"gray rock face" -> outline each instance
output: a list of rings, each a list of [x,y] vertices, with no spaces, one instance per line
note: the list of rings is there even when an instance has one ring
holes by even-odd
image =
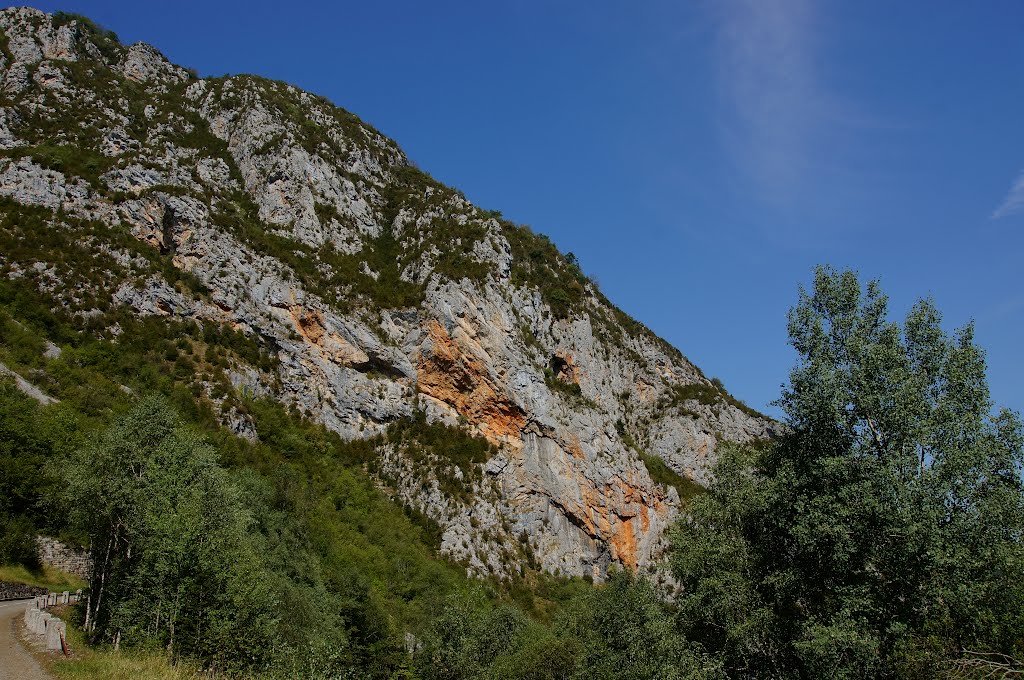
[[[180,83],[186,81],[188,76],[184,70],[171,64],[152,46],[142,43],[136,43],[128,48],[118,67],[121,73],[130,80],[140,83],[156,83],[161,86],[170,83]]]
[[[0,195],[9,197],[20,203],[41,206],[53,209],[71,209],[87,200],[89,193],[88,186],[83,182],[68,182],[62,173],[46,169],[34,163],[27,157],[14,161],[0,159]]]
[[[27,381],[14,371],[10,370],[7,366],[0,362],[0,376],[12,379],[17,389],[27,396],[35,400],[44,406],[56,403],[58,403],[58,400],[44,393],[37,387]]]
[[[56,19],[30,9],[0,10],[11,59],[0,64],[0,84],[15,101],[0,111],[0,148],[26,150],[0,161],[0,196],[50,210],[57,222],[71,215],[133,237],[203,285],[203,295],[145,269],[119,245],[95,237],[96,253],[110,260],[107,288],[97,291],[134,313],[225,325],[256,339],[279,359],[273,374],[236,362],[230,370],[233,389],[274,396],[348,438],[369,437],[421,409],[431,419],[459,425],[492,441],[497,452],[468,479],[455,467],[417,465],[393,445],[379,450],[382,483],[401,501],[429,515],[443,527],[442,550],[478,573],[509,573],[531,559],[553,572],[603,578],[611,564],[654,570],[664,548],[663,533],[680,509],[677,491],[654,482],[638,451],[660,457],[680,475],[705,484],[719,443],[770,437],[774,423],[735,405],[678,352],[611,306],[563,257],[549,256],[561,284],[578,292],[570,310],[557,312],[549,293],[532,280],[514,239],[532,238],[413,170],[398,145],[327,101],[291,86],[248,76],[198,80],[147,45],[111,46],[75,21]],[[40,269],[60,279],[53,262],[14,262],[0,252],[0,272],[12,278]],[[49,168],[39,144],[82,149],[79,163]],[[469,500],[445,495],[439,475],[456,475],[472,489]],[[223,422],[242,436],[257,436],[244,416],[227,411]],[[65,122],[56,137],[45,136],[38,121],[47,115]]]
[[[0,20],[0,28],[5,32],[8,42],[8,49],[15,64],[33,65],[44,59],[50,60],[73,61],[77,59],[77,45],[79,38],[76,24],[55,26],[51,17],[33,8],[22,7],[4,10]]]

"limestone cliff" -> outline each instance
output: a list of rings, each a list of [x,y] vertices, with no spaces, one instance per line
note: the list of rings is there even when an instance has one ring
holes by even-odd
[[[138,315],[184,318],[234,329],[257,341],[275,361],[262,366],[234,357],[225,369],[232,393],[222,395],[209,380],[196,382],[220,408],[224,423],[242,436],[255,436],[238,399],[268,394],[349,438],[368,437],[415,413],[464,427],[492,441],[494,452],[468,475],[455,466],[417,464],[397,445],[383,445],[377,469],[395,496],[441,523],[443,551],[478,572],[504,573],[526,558],[552,571],[602,578],[612,563],[647,569],[657,562],[664,532],[680,505],[676,490],[654,482],[638,452],[659,457],[681,476],[704,483],[720,442],[768,437],[774,423],[742,406],[672,347],[610,304],[586,276],[545,238],[470,204],[463,195],[413,168],[397,144],[330,102],[286,84],[247,75],[202,79],[172,64],[148,44],[124,45],[83,18],[22,9],[0,11],[0,193],[5,219],[0,267],[3,277],[28,281],[97,332],[117,336],[117,326],[97,323],[118,308]],[[467,498],[444,494],[444,475],[456,475],[472,491]],[[89,268],[65,256],[71,247],[89,252]]]

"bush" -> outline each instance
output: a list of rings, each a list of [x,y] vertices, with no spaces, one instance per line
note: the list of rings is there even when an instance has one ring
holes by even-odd
[[[24,516],[11,516],[4,514],[0,514],[0,564],[10,564],[21,565],[31,569],[37,569],[41,566],[39,561],[35,543],[36,529],[31,520]]]

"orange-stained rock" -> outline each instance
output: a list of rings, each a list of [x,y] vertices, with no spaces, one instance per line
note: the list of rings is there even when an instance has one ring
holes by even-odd
[[[667,517],[668,509],[663,499],[633,485],[629,481],[616,477],[608,484],[597,486],[585,478],[579,479],[583,506],[579,508],[568,507],[577,517],[581,526],[594,538],[607,542],[614,560],[631,569],[636,569],[639,562],[639,541],[650,529],[650,512]]]
[[[304,311],[301,307],[291,309],[292,314],[300,331],[308,340],[314,344],[320,344],[325,332],[323,314],[318,310],[308,310]]]
[[[365,352],[352,344],[336,333],[329,333],[326,328],[324,316],[322,312],[318,310],[305,309],[299,305],[293,305],[288,308],[299,334],[313,345],[319,348],[325,357],[337,364],[358,367],[365,364],[369,359]]]
[[[416,367],[418,384],[421,392],[449,405],[479,429],[486,438],[494,443],[506,442],[517,446],[521,441],[521,434],[526,422],[525,414],[508,396],[503,387],[491,378],[486,362],[476,354],[482,352],[479,346],[473,347],[467,340],[467,347],[461,346],[437,320],[427,322],[427,330],[430,341],[428,349],[420,353]]]
[[[663,499],[658,497],[626,480],[616,477],[611,484],[605,485],[596,496],[590,494],[589,499],[591,503],[590,511],[596,513],[600,518],[599,526],[608,526],[607,534],[596,537],[607,541],[611,549],[612,558],[631,569],[636,569],[639,561],[639,541],[650,529],[650,511],[667,518],[668,509]]]
[[[657,538],[670,521],[672,508],[659,488],[651,485],[645,476],[636,475],[629,469],[596,482],[590,475],[594,469],[576,435],[570,434],[565,437],[556,437],[531,435],[523,445],[527,447],[516,455],[518,487],[547,497],[570,521],[591,539],[607,545],[612,560],[632,570],[650,561],[652,548]],[[533,496],[528,493],[522,497],[530,500]]]
[[[556,352],[552,360],[551,365],[556,377],[560,380],[567,383],[579,385],[582,377],[582,372],[571,353],[561,350]]]
[[[647,382],[640,378],[636,378],[634,382],[634,389],[635,393],[640,400],[644,402],[651,402],[655,400],[658,393],[657,389]]]
[[[637,539],[633,530],[633,517],[620,518],[615,531],[609,539],[613,559],[617,560],[625,566],[635,570],[638,563]]]
[[[579,437],[574,432],[571,436],[571,440],[568,448],[573,457],[579,460],[585,460],[585,457]]]

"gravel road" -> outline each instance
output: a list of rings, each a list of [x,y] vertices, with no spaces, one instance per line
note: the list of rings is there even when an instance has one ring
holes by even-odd
[[[26,603],[31,600],[19,600],[15,601],[0,602],[0,680],[53,680],[52,676],[46,673],[26,648],[20,636]]]

